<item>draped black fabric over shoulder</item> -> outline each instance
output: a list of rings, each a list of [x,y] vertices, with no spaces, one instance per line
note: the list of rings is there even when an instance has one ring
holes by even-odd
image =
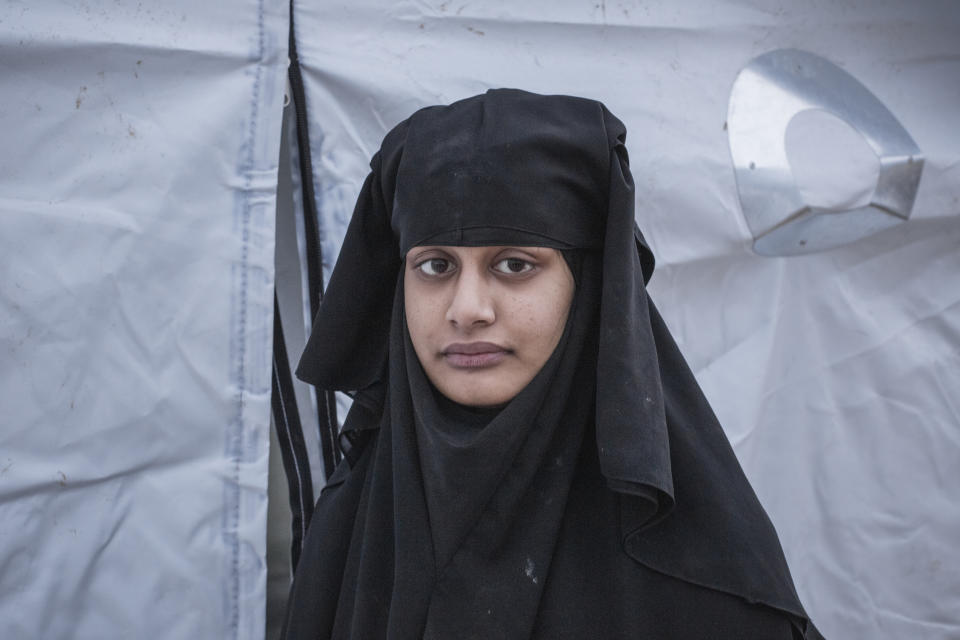
[[[284,633],[286,638],[504,639],[539,638],[820,638],[799,602],[776,533],[741,470],[730,445],[646,291],[654,259],[634,220],[634,187],[629,168],[623,124],[598,102],[566,96],[542,96],[516,90],[494,90],[453,104],[422,109],[391,131],[373,160],[297,375],[323,388],[356,392],[342,435],[353,446],[318,501],[293,584]],[[447,400],[432,387],[413,350],[405,323],[402,259],[408,249],[423,244],[539,246],[561,249],[575,277],[574,298],[560,344],[530,384],[498,411],[475,411]]]

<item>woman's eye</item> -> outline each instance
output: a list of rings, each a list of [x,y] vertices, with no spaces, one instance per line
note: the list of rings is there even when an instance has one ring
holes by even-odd
[[[525,273],[533,269],[533,264],[523,259],[517,258],[507,258],[497,262],[494,266],[494,269],[500,272],[508,274],[520,274]]]
[[[437,276],[442,275],[449,271],[451,266],[448,260],[440,258],[432,258],[421,263],[416,267],[419,269],[425,274],[431,276]]]

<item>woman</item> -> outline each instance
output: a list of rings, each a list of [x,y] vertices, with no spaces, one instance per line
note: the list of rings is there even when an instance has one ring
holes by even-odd
[[[722,431],[644,289],[653,269],[653,257],[634,221],[634,192],[624,144],[625,128],[601,103],[578,98],[497,90],[443,107],[424,108],[390,132],[373,161],[297,374],[319,387],[357,392],[342,432],[347,455],[319,499],[292,588],[285,631],[286,638],[819,638],[798,600],[775,532],[744,476]]]

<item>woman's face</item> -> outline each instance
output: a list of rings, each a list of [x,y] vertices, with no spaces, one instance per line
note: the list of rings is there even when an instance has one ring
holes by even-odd
[[[431,383],[450,400],[464,405],[487,407],[505,404],[519,393],[539,371],[555,349],[563,332],[574,292],[574,280],[565,260],[557,250],[538,247],[502,247],[417,246],[407,252],[404,281],[406,323],[416,353]]]

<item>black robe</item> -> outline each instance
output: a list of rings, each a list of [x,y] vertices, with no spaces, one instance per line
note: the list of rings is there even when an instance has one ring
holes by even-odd
[[[634,195],[621,123],[597,101],[500,89],[447,106],[423,109],[389,133],[374,160],[297,374],[320,387],[357,392],[342,434],[350,452],[320,496],[304,545],[288,605],[285,638],[819,638],[798,601],[775,531],[744,476],[728,442],[645,289],[654,259],[634,222]],[[424,245],[541,245],[563,250],[576,280],[574,299],[561,342],[534,380],[501,410],[480,413],[445,400],[428,382],[412,348],[405,325],[401,258],[411,246]]]

